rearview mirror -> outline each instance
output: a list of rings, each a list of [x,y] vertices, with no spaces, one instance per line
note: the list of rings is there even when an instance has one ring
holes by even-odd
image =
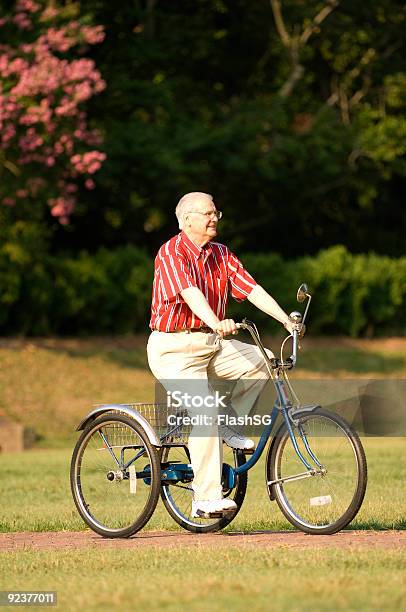
[[[301,284],[297,292],[297,301],[299,302],[303,302],[306,298],[308,294],[308,286],[304,283],[302,284]]]

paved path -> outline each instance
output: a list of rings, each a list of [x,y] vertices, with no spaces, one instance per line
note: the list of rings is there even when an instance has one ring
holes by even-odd
[[[11,551],[38,550],[63,550],[89,547],[96,548],[110,548],[121,549],[145,547],[165,547],[174,548],[188,546],[209,546],[213,547],[228,546],[240,546],[302,548],[321,548],[330,547],[346,549],[365,548],[406,549],[406,531],[354,531],[348,530],[329,536],[313,536],[298,532],[280,532],[262,531],[245,533],[237,532],[206,534],[192,534],[187,532],[147,531],[141,532],[128,539],[104,539],[91,531],[69,532],[34,532],[6,533],[0,534],[0,552]]]

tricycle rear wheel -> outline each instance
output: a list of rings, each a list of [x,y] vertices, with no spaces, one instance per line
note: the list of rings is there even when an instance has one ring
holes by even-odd
[[[223,485],[223,496],[233,500],[237,505],[236,511],[220,518],[204,519],[192,517],[191,511],[193,496],[192,484],[191,480],[175,483],[162,483],[161,490],[161,497],[166,508],[171,517],[183,528],[193,533],[205,533],[214,532],[223,529],[237,516],[245,497],[247,486],[247,472],[237,476],[236,486],[228,491]],[[166,465],[172,462],[177,462],[183,464],[190,464],[190,455],[186,446],[162,447],[161,464]],[[226,449],[224,455],[225,462],[239,466],[244,464],[246,460],[243,451]]]
[[[145,526],[153,514],[158,500],[161,481],[160,468],[157,449],[151,444],[145,431],[138,423],[129,417],[112,413],[108,413],[91,422],[81,435],[74,450],[71,463],[70,476],[72,494],[77,510],[87,525],[95,532],[105,537],[114,538],[131,536]]]

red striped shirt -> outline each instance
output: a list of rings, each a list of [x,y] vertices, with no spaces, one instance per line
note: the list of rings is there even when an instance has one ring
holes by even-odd
[[[194,314],[179,293],[189,287],[198,287],[206,298],[211,308],[220,320],[225,319],[228,296],[229,292],[238,301],[245,299],[257,284],[251,275],[246,271],[238,258],[224,245],[211,241],[203,247],[198,246],[182,231],[160,247],[155,260],[155,266],[150,325],[151,329],[167,332],[183,329],[198,328],[206,324]]]

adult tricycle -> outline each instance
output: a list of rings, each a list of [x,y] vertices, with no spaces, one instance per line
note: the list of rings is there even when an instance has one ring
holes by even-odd
[[[171,517],[183,528],[196,533],[212,532],[222,529],[234,519],[243,503],[246,492],[248,471],[257,463],[269,441],[265,465],[265,482],[270,501],[275,501],[284,515],[293,526],[309,534],[332,534],[342,529],[352,521],[361,507],[367,485],[367,468],[365,454],[357,433],[342,417],[316,405],[301,405],[288,378],[288,372],[296,365],[301,325],[305,321],[311,297],[304,283],[297,292],[297,301],[307,303],[304,315],[294,311],[290,316],[296,328],[282,343],[279,358],[270,358],[265,350],[256,327],[252,322],[245,320],[236,327],[249,333],[261,352],[276,391],[276,401],[269,411],[269,423],[264,427],[255,451],[228,450],[231,460],[223,465],[222,477],[223,495],[235,501],[237,508],[231,513],[206,519],[192,517],[193,475],[187,444],[187,429],[182,424],[168,425],[168,406],[154,403],[114,404],[96,406],[80,423],[77,430],[82,432],[73,453],[70,473],[72,494],[79,513],[89,527],[104,537],[129,537],[144,527],[153,514],[160,496]],[[284,359],[284,347],[290,338],[292,342],[292,356]]]

